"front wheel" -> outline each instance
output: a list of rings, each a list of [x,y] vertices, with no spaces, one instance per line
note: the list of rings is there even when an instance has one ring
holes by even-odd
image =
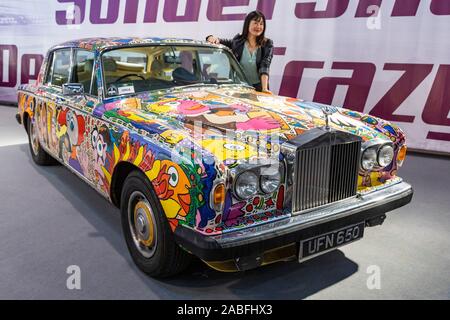
[[[188,266],[191,260],[192,256],[178,246],[175,242],[173,235],[166,217],[149,181],[144,174],[138,171],[133,171],[126,179],[122,190],[121,199],[121,217],[122,227],[127,246],[134,261],[139,268],[145,273],[153,277],[167,277],[181,272]]]
[[[37,128],[34,122],[36,122],[30,117],[27,122],[27,129],[30,151],[31,155],[34,162],[39,165],[43,166],[52,165],[56,163],[56,162],[42,147],[39,141]]]

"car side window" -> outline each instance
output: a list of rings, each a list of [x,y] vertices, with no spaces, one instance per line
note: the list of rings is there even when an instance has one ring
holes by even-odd
[[[64,49],[53,52],[51,65],[49,69],[49,73],[47,77],[47,83],[52,85],[61,87],[63,83],[64,84],[69,82],[70,70],[70,49]]]
[[[75,50],[74,62],[72,77],[71,82],[76,83],[81,83],[84,88],[84,92],[92,95],[97,96],[97,86],[96,79],[93,75],[94,69],[94,52],[79,49]]]
[[[213,78],[221,81],[229,79],[234,79],[231,66],[230,61],[226,54],[220,51],[199,51],[199,55],[200,65],[202,72],[203,76],[207,79]]]

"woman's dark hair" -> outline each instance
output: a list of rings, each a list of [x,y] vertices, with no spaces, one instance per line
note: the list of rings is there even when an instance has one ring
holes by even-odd
[[[252,11],[247,15],[245,19],[242,33],[242,37],[246,39],[248,38],[250,22],[254,20],[259,22],[262,19],[264,27],[262,34],[257,37],[256,41],[258,46],[263,46],[266,40],[265,36],[266,26],[266,19],[263,13],[259,11]]]

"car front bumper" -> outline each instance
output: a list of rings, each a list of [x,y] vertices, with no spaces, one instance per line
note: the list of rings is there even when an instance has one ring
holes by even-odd
[[[398,183],[388,185],[381,189],[326,205],[309,211],[290,215],[283,219],[261,225],[230,232],[221,235],[209,236],[201,234],[191,229],[184,227],[176,228],[175,237],[178,244],[204,261],[222,261],[257,255],[270,250],[292,244],[311,237],[338,229],[353,224],[363,222],[370,226],[382,222],[386,213],[409,203],[413,195],[413,189],[409,184],[400,180]]]

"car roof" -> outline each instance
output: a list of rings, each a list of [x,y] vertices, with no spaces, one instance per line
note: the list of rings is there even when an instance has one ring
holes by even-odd
[[[214,46],[206,42],[191,39],[173,38],[146,37],[142,38],[138,37],[109,37],[105,38],[87,38],[68,41],[54,46],[49,50],[53,50],[63,48],[82,48],[91,51],[96,51],[100,52],[112,48],[151,44],[165,44],[184,45],[188,44],[195,45],[201,45]]]

